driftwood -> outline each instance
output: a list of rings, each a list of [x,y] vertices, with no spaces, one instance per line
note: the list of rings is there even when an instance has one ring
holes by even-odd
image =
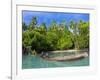
[[[84,52],[84,53],[73,55],[66,56],[62,57],[62,56],[50,58],[48,57],[42,58],[44,59],[52,61],[68,61],[75,60],[87,57],[88,55],[88,53]]]

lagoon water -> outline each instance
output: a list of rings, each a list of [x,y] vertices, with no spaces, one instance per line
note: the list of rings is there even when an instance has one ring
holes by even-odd
[[[61,61],[63,62],[57,61],[48,61],[39,57],[40,56],[30,55],[23,55],[22,60],[22,69],[28,69],[41,68],[49,68],[62,67],[74,67],[78,66],[76,67],[83,66],[89,66],[89,57],[88,57],[82,59],[70,61]],[[60,55],[61,55],[61,54],[60,53]]]

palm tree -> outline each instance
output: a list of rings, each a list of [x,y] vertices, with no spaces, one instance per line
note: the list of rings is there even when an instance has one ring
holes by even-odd
[[[37,21],[37,17],[33,17],[29,26],[29,29],[34,29],[36,27]]]
[[[39,28],[40,33],[45,35],[47,30],[46,25],[45,23],[42,23]]]
[[[77,41],[78,28],[77,26],[79,25],[73,21],[71,21],[70,24],[70,29],[71,29],[73,34],[72,39],[74,43],[75,49],[77,49],[77,44],[78,46]]]

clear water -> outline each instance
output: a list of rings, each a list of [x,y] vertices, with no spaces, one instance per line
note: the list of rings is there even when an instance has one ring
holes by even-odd
[[[61,67],[72,67],[79,66],[77,67],[82,66],[89,66],[89,57],[84,58],[82,59],[70,61],[65,61],[61,62],[57,61],[48,61],[39,57],[39,56],[30,55],[24,56],[26,55],[23,55],[22,60],[22,69],[28,69],[41,68],[48,68]],[[58,54],[56,53],[55,55],[55,53],[52,55],[50,55],[51,57],[59,55],[58,56],[64,55],[62,56],[67,55],[69,54],[67,53],[68,54],[64,53],[62,54]],[[70,54],[71,54],[71,53],[70,52]]]

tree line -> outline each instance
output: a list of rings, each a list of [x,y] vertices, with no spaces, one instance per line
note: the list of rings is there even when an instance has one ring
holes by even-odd
[[[58,24],[55,20],[52,20],[52,21],[49,26],[46,26],[46,22],[45,24],[44,22],[40,24],[40,26],[37,25],[38,21],[37,22],[37,17],[33,17],[29,25],[26,25],[24,21],[22,24],[22,48],[23,54],[27,54],[32,53],[32,51],[35,53],[41,53],[43,50],[44,52],[47,51],[62,50],[75,49],[80,49],[89,48],[89,22],[85,22],[81,20],[78,22],[76,22],[72,20],[68,25],[66,22],[66,20],[61,20],[63,21]]]

